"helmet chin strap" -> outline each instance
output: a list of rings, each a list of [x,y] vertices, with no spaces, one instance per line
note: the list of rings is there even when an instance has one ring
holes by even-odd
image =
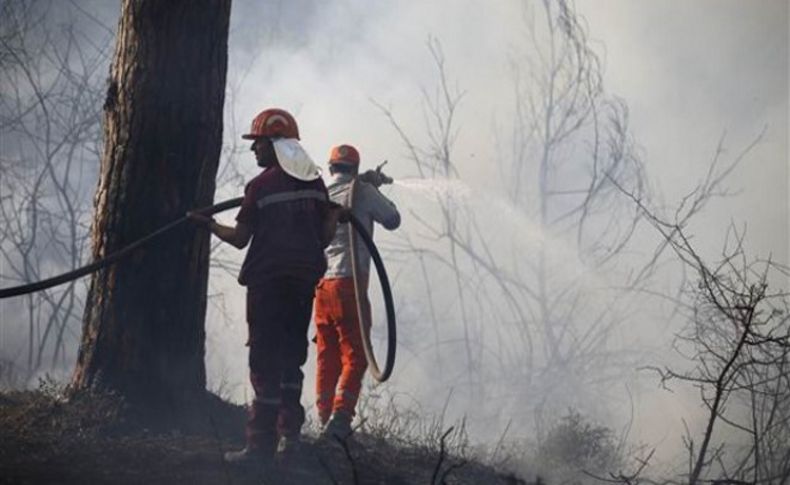
[[[262,168],[269,168],[277,164],[276,157],[275,160],[271,161],[263,160],[256,160],[257,165]]]

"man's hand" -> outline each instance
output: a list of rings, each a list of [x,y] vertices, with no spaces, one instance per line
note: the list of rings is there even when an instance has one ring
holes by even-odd
[[[351,215],[351,209],[345,207],[340,204],[330,201],[328,220],[334,225],[338,223],[346,223],[350,221]]]
[[[198,224],[205,225],[209,230],[213,234],[222,240],[240,249],[244,248],[250,240],[252,235],[250,230],[246,225],[241,222],[237,223],[235,227],[225,226],[216,222],[213,218],[209,217],[197,212],[190,211],[185,215],[189,220]]]
[[[189,220],[195,223],[200,224],[207,226],[210,226],[211,223],[214,222],[213,218],[209,217],[197,212],[189,211],[186,215]]]
[[[379,187],[381,184],[379,173],[374,170],[368,170],[357,176],[359,180],[374,186],[375,187]]]
[[[378,166],[375,170],[368,170],[359,175],[358,179],[362,181],[372,185],[377,188],[384,184],[389,184],[393,183],[393,179],[384,174],[382,171],[383,166],[388,162],[384,161],[383,163]]]
[[[371,169],[359,175],[358,179],[374,186],[377,188],[384,184],[389,184],[393,183],[393,179],[382,172],[379,169],[375,170]]]

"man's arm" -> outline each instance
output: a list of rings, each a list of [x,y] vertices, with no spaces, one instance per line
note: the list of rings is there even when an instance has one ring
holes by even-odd
[[[235,227],[226,226],[218,223],[211,218],[195,212],[190,212],[186,214],[190,220],[205,225],[215,236],[239,249],[243,249],[249,243],[251,236],[251,232],[246,224],[238,222]]]
[[[374,186],[370,184],[364,184],[365,196],[365,202],[374,220],[383,226],[386,230],[396,230],[400,225],[401,221],[401,217],[395,204],[385,196]]]

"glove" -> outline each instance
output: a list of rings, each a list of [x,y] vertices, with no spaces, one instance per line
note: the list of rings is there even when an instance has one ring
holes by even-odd
[[[374,170],[368,170],[358,176],[359,180],[374,186],[378,188],[381,184],[379,173]]]
[[[387,176],[379,169],[373,170],[371,169],[359,175],[358,179],[362,181],[372,185],[377,188],[384,184],[391,184],[393,181],[393,179]]]

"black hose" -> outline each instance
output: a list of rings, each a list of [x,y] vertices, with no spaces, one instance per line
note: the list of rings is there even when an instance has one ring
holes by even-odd
[[[371,237],[358,219],[350,214],[350,223],[366,245],[375,265],[380,282],[385,303],[388,331],[388,340],[387,353],[384,371],[380,370],[374,355],[367,326],[363,322],[364,317],[359,296],[363,294],[357,273],[357,257],[354,243],[353,232],[349,232],[352,240],[351,253],[357,308],[364,349],[371,373],[378,382],[385,382],[390,376],[394,366],[396,343],[396,328],[394,304],[390,285],[382,259]],[[87,265],[57,276],[36,282],[18,286],[0,289],[0,299],[9,298],[47,289],[76,279],[108,266],[123,258],[154,239],[187,221],[187,215],[173,221],[152,233],[134,242],[118,251]],[[193,211],[208,216],[242,205],[243,198],[239,197]]]
[[[369,332],[370,324],[366,324],[367,313],[363,311],[361,296],[365,294],[367,288],[362,288],[357,266],[358,262],[358,257],[356,245],[356,240],[353,236],[353,232],[349,230],[351,262],[359,327],[362,338],[363,347],[371,375],[379,382],[384,382],[390,377],[394,367],[396,347],[396,322],[394,306],[390,283],[381,257],[371,237],[361,222],[350,212],[350,223],[365,244],[375,265],[385,304],[388,336],[387,343],[387,351],[384,370],[380,370],[373,350]],[[357,181],[356,179],[351,182],[349,201],[353,209],[355,190]]]
[[[103,268],[121,259],[155,238],[187,221],[187,217],[183,216],[152,233],[138,240],[116,252],[87,265],[69,272],[50,278],[36,282],[14,287],[0,289],[0,299],[17,296],[39,291],[71,281]],[[195,212],[209,216],[241,205],[243,198],[239,197],[221,202],[215,205],[196,210]]]

